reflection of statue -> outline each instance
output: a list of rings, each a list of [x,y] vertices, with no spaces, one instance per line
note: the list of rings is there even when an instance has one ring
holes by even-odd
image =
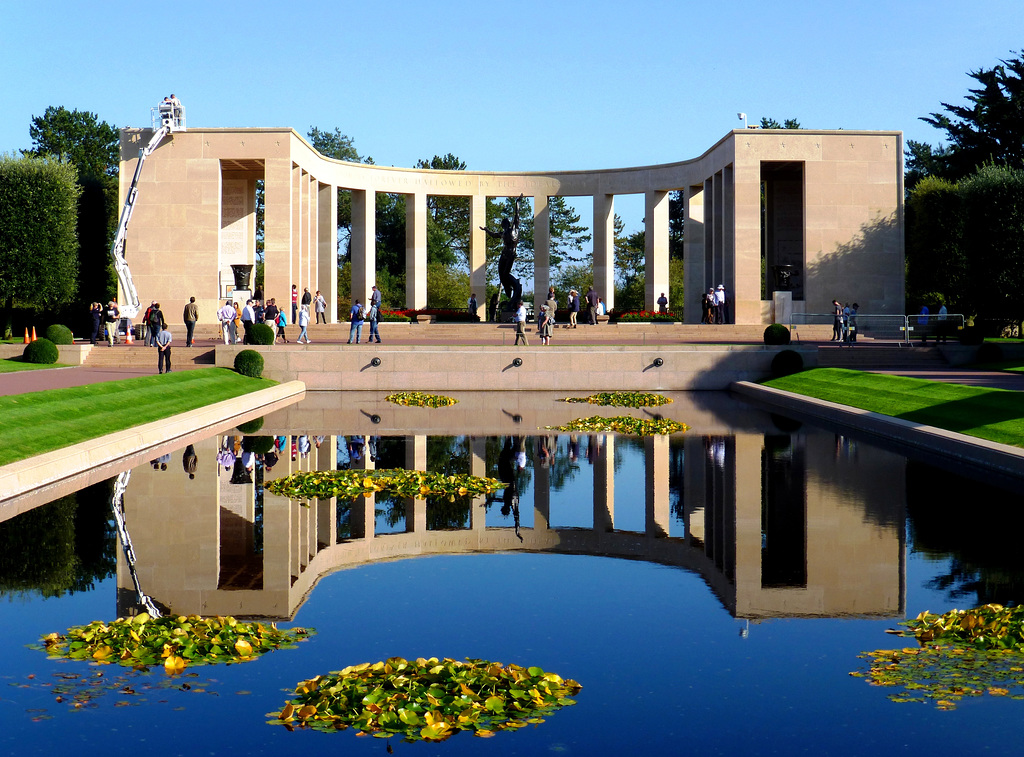
[[[498,460],[498,470],[499,480],[509,485],[503,490],[501,512],[506,518],[511,512],[514,522],[514,532],[521,542],[523,541],[520,531],[520,519],[519,502],[520,496],[518,480],[517,460],[518,454],[513,445],[517,448],[523,446],[521,437],[506,436]]]
[[[503,240],[503,249],[498,262],[499,282],[507,297],[514,305],[522,298],[522,285],[519,279],[512,275],[512,268],[516,260],[519,237],[520,215],[519,203],[525,196],[521,194],[514,202],[514,214],[511,223],[507,217],[501,220],[502,232],[497,232],[480,226],[491,238],[499,238]]]

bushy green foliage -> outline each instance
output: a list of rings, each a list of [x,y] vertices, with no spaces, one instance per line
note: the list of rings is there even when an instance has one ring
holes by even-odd
[[[969,279],[969,262],[961,245],[963,226],[960,195],[956,185],[938,177],[926,177],[919,182],[907,200],[907,279],[906,283],[908,302],[935,302],[933,293],[942,293],[945,302],[957,312],[965,308]]]
[[[1003,361],[1003,350],[998,344],[992,343],[982,343],[979,347],[976,356],[976,362],[981,363],[993,363]]]
[[[257,323],[252,326],[250,337],[251,341],[257,345],[262,345],[266,346],[273,345],[275,340],[275,331],[272,327],[265,323]]]
[[[767,345],[788,345],[791,340],[791,335],[789,329],[783,324],[776,323],[768,326],[765,330],[763,336],[764,343]]]
[[[73,333],[70,328],[59,324],[53,324],[46,329],[45,338],[58,345],[72,345],[74,341]]]
[[[236,354],[234,361],[234,368],[238,373],[251,378],[261,378],[264,365],[264,360],[261,354],[254,350],[243,350]]]
[[[797,352],[793,350],[782,350],[773,359],[771,365],[771,373],[772,377],[779,377],[786,376],[800,372],[804,369],[804,362],[802,356]]]
[[[260,430],[261,430],[264,424],[264,419],[262,416],[243,423],[235,427],[243,434],[254,434]]]
[[[45,338],[40,338],[26,345],[23,355],[23,359],[27,362],[38,364],[52,364],[56,363],[59,357],[59,353],[55,344],[51,341]]]
[[[262,435],[258,436],[244,436],[242,442],[242,447],[244,451],[250,451],[256,454],[265,454],[271,451],[274,446],[274,437],[267,435]]]

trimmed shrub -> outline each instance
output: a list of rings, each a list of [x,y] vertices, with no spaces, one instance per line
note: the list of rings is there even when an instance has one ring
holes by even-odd
[[[254,434],[263,428],[264,419],[262,416],[243,423],[236,426],[236,429],[244,435],[250,434]]]
[[[242,450],[249,451],[255,454],[265,454],[271,451],[274,446],[274,436],[244,436],[242,442]]]
[[[250,337],[253,343],[257,345],[269,346],[274,344],[275,340],[275,329],[266,323],[257,323],[252,326]]]
[[[773,359],[771,365],[771,374],[773,378],[785,376],[800,372],[804,369],[804,362],[802,356],[797,352],[793,350],[782,350]]]
[[[46,329],[45,338],[57,345],[72,345],[74,342],[73,334],[70,328],[59,324],[53,324]]]
[[[1002,348],[997,344],[987,342],[980,345],[977,351],[975,361],[979,363],[990,363],[1001,362],[1004,358]]]
[[[980,327],[976,326],[965,326],[960,332],[960,344],[968,346],[978,346],[982,344],[984,340],[984,334]]]
[[[262,356],[259,352],[252,350],[243,350],[236,354],[234,361],[234,369],[241,374],[253,378],[261,378],[264,365],[264,360]]]
[[[763,337],[765,345],[786,345],[790,344],[791,336],[789,329],[782,324],[775,323],[768,326],[764,332]]]
[[[23,354],[23,361],[36,364],[52,364],[56,363],[59,357],[59,352],[55,344],[47,338],[40,338],[35,341],[28,344],[25,348]]]

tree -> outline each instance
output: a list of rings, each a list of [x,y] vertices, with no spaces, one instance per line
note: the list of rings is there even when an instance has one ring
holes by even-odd
[[[956,181],[970,174],[982,165],[989,164],[1020,168],[1024,166],[1024,59],[1019,57],[1002,63],[991,69],[981,69],[968,74],[980,84],[966,96],[969,106],[958,106],[941,103],[947,113],[933,113],[920,119],[944,131],[949,142],[949,148],[934,155],[938,163],[937,175]]]
[[[760,127],[763,129],[790,129],[794,130],[801,129],[800,123],[795,119],[787,119],[781,124],[773,118],[763,117],[760,122]]]
[[[585,244],[591,241],[592,237],[587,226],[581,225],[581,218],[562,196],[548,197],[549,219],[549,264],[552,269],[557,269],[566,264],[578,264],[584,260],[583,248]]]
[[[322,131],[315,126],[306,133],[312,147],[326,157],[349,162],[362,162],[351,137],[341,133],[340,129],[336,126],[332,132]],[[337,194],[338,218],[338,249],[346,258],[349,253],[348,247],[350,239],[352,218],[351,199],[351,191],[339,190]],[[258,208],[261,199],[258,191]],[[365,162],[372,162],[372,158]]]
[[[439,263],[447,266],[462,265],[468,270],[470,226],[470,198],[439,195],[429,195],[427,199],[427,254],[429,263]],[[423,169],[453,171],[466,171],[466,163],[450,153],[442,157],[436,155],[429,160],[419,160],[415,167]]]
[[[907,228],[906,260],[907,272],[906,285],[908,302],[922,302],[932,293],[940,293],[953,312],[976,313],[976,304],[970,291],[969,262],[961,246],[962,234],[961,197],[958,187],[953,183],[934,176],[924,176],[908,196],[906,206]]]
[[[616,309],[621,310],[642,310],[645,303],[646,238],[644,229],[628,235],[624,234],[624,223],[616,213],[613,223],[614,233],[614,249],[616,277],[618,285],[616,289]]]
[[[33,117],[29,132],[34,147],[22,153],[34,157],[55,156],[74,165],[81,180],[93,179],[103,176],[117,178],[120,158],[118,129],[100,120],[94,113],[49,106],[41,117]]]
[[[69,303],[75,294],[78,257],[76,232],[77,204],[80,194],[76,170],[71,164],[48,158],[25,157],[18,159],[0,156],[0,298],[5,310],[3,333],[5,338],[12,337],[13,309],[16,302],[23,305],[55,307]]]

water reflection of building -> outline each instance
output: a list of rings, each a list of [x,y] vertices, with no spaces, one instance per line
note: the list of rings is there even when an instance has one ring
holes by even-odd
[[[894,616],[902,612],[904,600],[903,499],[903,459],[872,447],[858,450],[855,463],[830,434],[742,432],[734,434],[687,434],[671,442],[666,436],[626,442],[611,435],[593,437],[592,527],[552,528],[550,467],[535,463],[529,471],[531,485],[518,505],[524,514],[520,541],[512,527],[487,527],[488,503],[483,495],[468,502],[468,526],[460,529],[430,530],[425,499],[404,499],[404,532],[376,534],[377,497],[361,497],[349,506],[331,499],[304,504],[262,492],[262,482],[298,471],[335,469],[340,437],[305,438],[289,435],[269,470],[257,452],[249,482],[216,461],[224,438],[195,445],[199,462],[191,479],[175,464],[166,471],[144,467],[135,472],[125,499],[126,516],[139,562],[139,576],[145,591],[174,612],[291,618],[320,577],[330,572],[379,560],[454,553],[528,550],[647,560],[699,572],[733,616],[752,619],[795,616]],[[615,444],[643,447],[643,530],[623,531],[615,525],[617,508],[622,517],[640,507],[638,486],[615,488]],[[475,475],[497,475],[496,445],[489,455],[485,436],[467,440],[471,453],[468,470]],[[428,440],[421,434],[404,439],[404,462],[407,468],[426,469]],[[118,573],[122,614],[128,609],[131,581],[122,560]],[[368,470],[376,464],[365,448],[347,464]]]

